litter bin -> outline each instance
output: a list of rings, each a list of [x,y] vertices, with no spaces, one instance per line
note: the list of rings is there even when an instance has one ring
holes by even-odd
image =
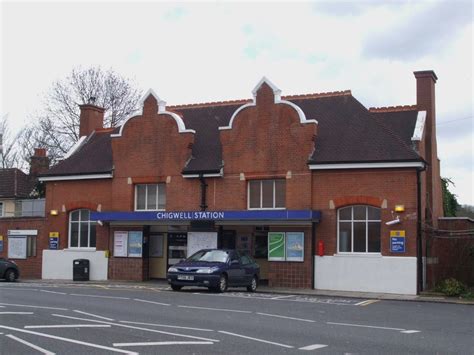
[[[77,260],[73,260],[73,281],[89,281],[89,272],[90,274],[89,260],[87,259],[75,259]]]

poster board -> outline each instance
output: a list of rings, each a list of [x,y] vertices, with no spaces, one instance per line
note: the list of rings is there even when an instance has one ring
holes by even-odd
[[[217,232],[188,232],[187,256],[189,257],[196,252],[202,249],[210,249],[217,248]]]
[[[26,259],[27,255],[27,237],[25,236],[9,236],[8,239],[8,258],[15,259]]]
[[[143,232],[139,231],[130,231],[128,234],[128,256],[131,257],[142,257],[143,247]]]
[[[164,234],[153,234],[151,235],[150,236],[150,243],[149,256],[152,257],[163,257]]]
[[[304,232],[286,232],[286,261],[293,261],[304,262]]]
[[[268,232],[268,261],[285,261],[285,232]]]
[[[127,257],[128,247],[128,232],[116,231],[114,233],[114,257]]]

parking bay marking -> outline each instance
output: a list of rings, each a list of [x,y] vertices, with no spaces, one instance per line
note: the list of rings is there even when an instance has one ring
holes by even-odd
[[[31,343],[24,340],[20,338],[10,334],[7,334],[6,337],[10,338],[25,345],[38,351],[46,355],[55,355],[55,353],[47,350]]]
[[[69,294],[72,296],[90,297],[102,298],[113,299],[119,299],[128,300],[131,299],[127,297],[109,296],[96,295],[82,294]]]
[[[168,345],[210,345],[214,344],[213,342],[209,341],[165,341],[161,342],[152,342],[130,343],[114,343],[113,346],[118,347],[124,347],[143,346],[147,346]]]
[[[313,323],[316,321],[312,320],[299,318],[285,316],[279,315],[271,314],[256,312],[256,314],[271,317],[275,317],[280,318],[293,320],[307,322]]]
[[[200,340],[204,341],[219,342],[219,340],[199,337],[189,335],[173,333],[170,332],[160,331],[159,330],[146,328],[133,326],[119,323],[115,323],[103,321],[92,319],[81,318],[68,316],[56,314],[51,314],[54,316],[63,318],[87,321],[105,324],[109,324],[115,326],[123,327],[127,328],[140,330],[157,333],[175,336],[179,337],[183,337],[187,338]]]
[[[147,303],[159,305],[166,306],[170,306],[170,304],[163,303],[152,301],[140,299],[134,299],[135,301]]]
[[[41,288],[40,292],[50,293],[54,294],[67,295],[67,293],[61,292],[52,291],[46,290],[42,290]]]
[[[219,333],[221,333],[234,336],[243,338],[256,341],[259,342],[270,344],[286,348],[294,348],[294,346],[284,344],[273,342],[267,340],[256,338],[251,337],[239,334],[229,332],[225,331],[219,331]]]
[[[35,329],[54,328],[104,328],[106,327],[110,329],[111,325],[101,324],[60,324],[58,325],[42,325],[24,326],[25,329]]]
[[[119,322],[129,324],[146,325],[160,327],[172,328],[181,329],[192,330],[209,332],[213,332],[215,330],[209,329],[198,328],[188,327],[179,326],[167,325],[150,323],[137,322],[127,321],[121,321]]]
[[[74,312],[82,314],[87,315],[98,318],[110,321],[114,321],[114,319],[109,318],[101,316],[86,312],[78,310],[74,310]]]
[[[329,345],[319,344],[312,344],[314,345],[310,345],[303,347],[299,348],[299,350],[306,350],[308,351],[315,350],[327,347]]]
[[[228,312],[245,313],[253,313],[250,311],[235,310],[229,309],[214,308],[204,307],[192,306],[178,305],[179,308],[183,308],[200,309],[206,310],[221,311]]]
[[[14,315],[12,314],[19,315],[30,315],[35,313],[31,312],[11,312],[5,311],[7,312],[0,312],[0,315]]]
[[[358,306],[365,306],[375,303],[379,302],[379,300],[364,300],[366,301],[359,302],[353,305]]]
[[[0,303],[0,305],[12,306],[25,307],[31,308],[46,309],[57,310],[66,311],[69,309],[65,308],[50,307],[42,306],[38,306],[28,305],[18,304]]]
[[[386,327],[376,326],[364,325],[347,323],[327,322],[325,323],[327,324],[334,325],[347,326],[358,327],[369,328],[386,330],[390,330],[399,331],[402,333],[409,334],[421,332],[417,330],[408,330],[401,328],[396,328]]]
[[[118,349],[96,344],[86,342],[68,338],[61,337],[53,335],[26,330],[7,326],[0,325],[0,328],[11,330],[24,333],[36,335],[43,337],[59,340],[72,343],[86,346],[110,351],[132,355],[138,355],[137,353]]]

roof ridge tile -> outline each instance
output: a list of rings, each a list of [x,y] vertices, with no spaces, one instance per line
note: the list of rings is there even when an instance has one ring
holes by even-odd
[[[397,105],[399,106],[395,106],[375,107],[371,107],[369,108],[369,112],[377,113],[378,112],[396,112],[409,111],[418,110],[418,109],[417,105]]]

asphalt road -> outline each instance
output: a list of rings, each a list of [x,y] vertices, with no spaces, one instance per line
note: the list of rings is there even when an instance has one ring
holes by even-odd
[[[101,286],[65,284],[57,285],[38,283],[12,283],[0,282],[0,354],[102,354],[106,353],[177,354],[270,354],[311,352],[325,354],[474,354],[474,306],[466,305],[419,302],[379,301],[343,298],[250,293],[232,290],[224,294],[216,294],[196,289],[174,293],[165,287]]]

